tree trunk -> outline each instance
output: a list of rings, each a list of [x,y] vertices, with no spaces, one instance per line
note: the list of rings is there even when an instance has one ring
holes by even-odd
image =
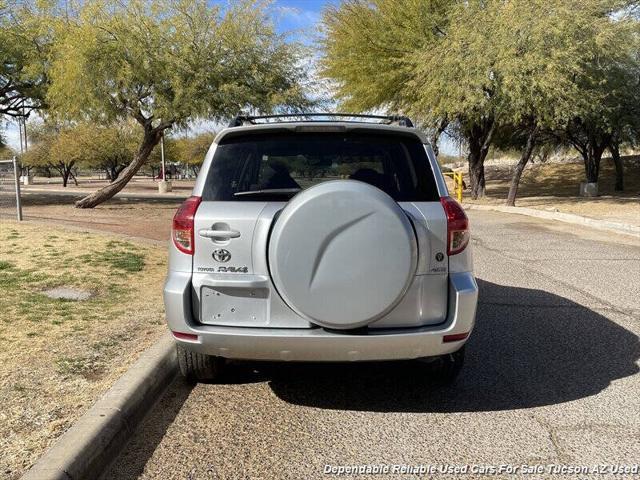
[[[591,148],[587,148],[586,154],[583,154],[583,158],[585,165],[585,171],[586,181],[589,183],[597,183],[598,178],[598,174],[596,166],[596,162],[594,158],[593,151]]]
[[[63,167],[62,174],[63,183],[63,187],[66,188],[67,186],[70,173],[70,170],[67,169]]]
[[[537,129],[533,128],[529,133],[525,147],[522,152],[521,157],[514,171],[509,190],[506,203],[509,206],[515,206],[515,202],[521,176],[533,153],[535,145]]]
[[[585,167],[586,181],[589,183],[598,183],[601,158],[606,146],[610,143],[608,137],[600,142],[593,135],[589,137],[588,143],[585,150],[581,152],[585,163]]]
[[[480,150],[476,148],[471,148],[471,145],[468,158],[469,174],[471,186],[471,197],[475,199],[483,197],[485,194],[484,162],[481,156]]]
[[[74,182],[75,186],[78,186],[78,183],[76,175],[73,172],[71,168],[69,170],[69,174],[72,179]]]
[[[153,149],[159,142],[161,138],[163,130],[169,126],[164,126],[155,128],[151,128],[149,123],[145,128],[143,140],[138,150],[127,167],[123,169],[118,178],[106,186],[74,203],[77,208],[92,208],[109,199],[122,190],[131,179],[146,162]]]
[[[113,180],[117,179],[120,174],[124,169],[127,166],[125,165],[116,165],[113,170],[112,173],[113,176],[112,179]]]
[[[620,154],[619,149],[619,145],[616,141],[612,141],[609,146],[609,150],[612,156],[614,162],[616,174],[615,187],[615,191],[624,191],[624,168],[622,160]]]
[[[470,128],[467,136],[467,140],[469,148],[468,162],[469,166],[469,174],[471,186],[471,195],[472,199],[477,199],[485,196],[485,185],[484,162],[488,153],[495,127],[495,122],[492,118],[484,122],[475,124]]]
[[[437,126],[432,133],[430,137],[430,143],[436,157],[439,155],[439,151],[438,142],[441,135],[447,127],[449,122],[445,116],[443,119],[441,119]]]

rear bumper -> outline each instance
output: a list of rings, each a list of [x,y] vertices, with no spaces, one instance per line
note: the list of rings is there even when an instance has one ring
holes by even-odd
[[[421,328],[382,330],[358,335],[330,332],[320,328],[306,329],[292,329],[225,327],[203,325],[193,322],[190,307],[191,273],[170,272],[165,285],[164,294],[167,322],[172,331],[197,335],[199,339],[192,341],[180,339],[175,340],[192,351],[234,359],[289,361],[358,361],[410,359],[451,353],[461,348],[467,339],[444,343],[444,336],[471,332],[474,326],[478,292],[477,284],[471,272],[449,274],[449,300],[448,317],[444,323]]]

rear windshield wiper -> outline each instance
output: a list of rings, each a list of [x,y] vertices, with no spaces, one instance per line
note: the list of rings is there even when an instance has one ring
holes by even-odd
[[[302,188],[284,188],[280,189],[266,189],[256,190],[237,192],[232,195],[236,196],[249,196],[272,195],[287,195],[294,194],[300,191]]]

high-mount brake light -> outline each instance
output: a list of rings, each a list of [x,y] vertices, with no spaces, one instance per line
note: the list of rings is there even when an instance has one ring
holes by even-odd
[[[469,221],[463,209],[457,201],[450,197],[441,197],[441,203],[445,211],[447,218],[447,253],[449,256],[457,254],[463,251],[468,244],[470,238]]]
[[[182,252],[189,255],[193,255],[194,251],[194,220],[195,214],[202,200],[200,196],[191,196],[182,203],[173,218],[172,233],[173,242],[178,249]]]

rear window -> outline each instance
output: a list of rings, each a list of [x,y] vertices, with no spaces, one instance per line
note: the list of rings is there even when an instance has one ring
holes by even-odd
[[[399,135],[344,133],[283,133],[255,134],[223,140],[217,147],[206,181],[203,193],[203,200],[228,201],[287,200],[299,191],[325,181],[347,179],[363,181],[379,188],[398,201],[436,201],[439,197],[434,179],[424,147],[418,139]]]

